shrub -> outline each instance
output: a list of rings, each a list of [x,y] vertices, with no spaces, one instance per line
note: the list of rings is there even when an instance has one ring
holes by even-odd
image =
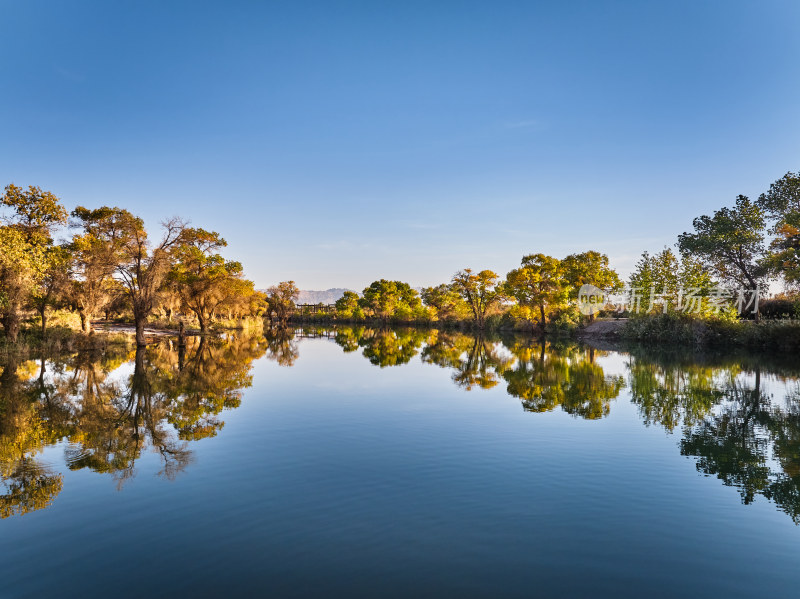
[[[800,349],[800,321],[787,319],[757,322],[745,320],[734,320],[725,315],[714,318],[705,318],[668,314],[660,314],[651,316],[632,318],[624,326],[621,333],[624,338],[646,342],[669,343],[684,345],[746,347],[772,351],[795,351]]]

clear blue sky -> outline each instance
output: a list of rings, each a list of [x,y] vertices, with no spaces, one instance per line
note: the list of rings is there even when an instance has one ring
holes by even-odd
[[[755,196],[788,170],[800,170],[800,1],[531,2],[436,2],[74,1],[0,0],[0,183],[34,184],[57,193],[68,206],[122,205],[143,217],[153,227],[172,214],[189,217],[194,225],[219,231],[230,243],[226,254],[241,260],[259,287],[292,278],[305,290],[340,286],[360,289],[376,278],[402,279],[416,286],[444,282],[460,267],[490,268],[504,275],[525,253],[544,252],[559,256],[591,248],[607,252],[618,269],[627,274],[641,252],[671,245],[695,216],[731,203],[738,193]]]

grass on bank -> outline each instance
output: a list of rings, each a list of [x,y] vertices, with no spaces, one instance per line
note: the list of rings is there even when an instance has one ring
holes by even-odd
[[[764,320],[760,321],[705,318],[668,314],[660,314],[638,317],[629,319],[621,329],[620,335],[623,339],[647,343],[687,345],[702,347],[742,347],[754,349],[776,351],[793,351],[800,350],[800,320],[790,319]]]
[[[679,346],[712,347],[734,347],[776,351],[791,351],[800,349],[800,322],[797,302],[783,302],[771,300],[764,307],[761,321],[740,320],[730,314],[724,317],[705,317],[676,314],[625,315],[625,320],[620,322],[619,337],[625,340],[651,344],[667,344]],[[513,309],[492,314],[486,317],[484,332],[512,332],[559,337],[578,335],[590,321],[573,308],[560,311],[554,314],[544,330],[538,322]],[[408,326],[445,329],[475,330],[474,320],[467,318],[393,318],[383,319],[371,317],[354,318],[347,314],[295,314],[290,321],[304,325],[331,325],[340,324],[376,327],[391,326]],[[620,316],[614,313],[604,314],[607,319]]]

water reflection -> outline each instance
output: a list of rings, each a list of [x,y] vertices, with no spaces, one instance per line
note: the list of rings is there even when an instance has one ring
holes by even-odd
[[[513,360],[500,342],[479,336],[433,331],[422,354],[422,361],[455,370],[451,379],[458,386],[467,390],[477,387],[484,389],[489,389],[497,385]]]
[[[406,364],[419,352],[422,362],[453,370],[451,377],[455,385],[466,390],[493,388],[504,380],[508,394],[520,399],[524,410],[534,412],[550,411],[559,407],[569,414],[588,419],[601,418],[609,414],[611,401],[617,397],[624,386],[622,375],[606,375],[596,359],[608,353],[572,344],[554,344],[529,338],[477,336],[454,331],[400,329],[376,330],[359,327],[337,328],[333,339],[347,354],[363,348],[362,355],[372,363],[381,367]]]
[[[0,365],[0,517],[5,518],[48,507],[64,488],[64,471],[84,469],[110,476],[120,488],[135,475],[142,454],[152,451],[159,459],[159,475],[171,480],[192,463],[192,442],[215,437],[224,426],[222,411],[240,406],[244,390],[252,384],[251,363],[261,356],[290,368],[301,354],[303,338],[322,338],[339,346],[344,354],[358,354],[378,368],[401,367],[413,361],[446,369],[454,385],[466,391],[502,390],[520,402],[523,410],[534,414],[559,410],[580,419],[595,420],[610,416],[626,393],[644,425],[660,427],[679,438],[675,452],[693,458],[699,472],[737,490],[746,505],[762,496],[800,524],[800,367],[791,356],[782,362],[745,355],[708,356],[646,351],[636,347],[619,354],[573,343],[557,343],[518,336],[476,336],[454,331],[341,327],[333,329],[267,329],[264,335],[190,339],[184,348],[165,342],[137,351],[121,348],[79,353],[34,361],[5,355]],[[63,464],[44,461],[42,451],[64,440]]]
[[[332,338],[347,354],[362,349],[362,355],[378,367],[406,364],[418,353],[422,362],[451,370],[454,384],[466,390],[492,388],[505,381],[507,394],[520,399],[524,411],[539,413],[559,409],[576,417],[593,420],[609,416],[612,403],[627,386],[632,403],[638,407],[644,425],[659,425],[671,433],[681,428],[680,454],[695,458],[698,471],[738,489],[744,503],[749,504],[759,495],[768,498],[800,524],[800,364],[750,355],[704,356],[680,352],[666,353],[630,348],[624,375],[606,373],[598,360],[610,353],[572,343],[555,343],[523,337],[492,338],[449,331],[373,330],[362,327],[344,327],[331,332],[316,331],[311,335]],[[763,372],[779,385],[790,383],[790,390],[777,398],[762,388]]]
[[[589,419],[598,419],[609,415],[610,402],[618,397],[625,384],[622,375],[606,375],[603,369],[595,360],[606,353],[590,348],[567,345],[552,346],[543,341],[536,343],[521,341],[512,343],[511,352],[516,358],[516,366],[503,374],[508,384],[507,390],[510,394],[520,398],[526,411],[537,412],[550,411],[560,406],[562,410],[574,416]]]
[[[62,489],[63,477],[48,466],[39,462],[35,456],[42,447],[57,440],[58,432],[47,425],[47,421],[36,407],[36,399],[42,390],[49,390],[44,378],[44,363],[37,378],[36,373],[36,363],[32,361],[23,362],[11,355],[1,366],[0,379],[0,474],[2,478],[0,501],[0,519],[23,514],[49,506]],[[49,394],[45,393],[45,408],[50,411]]]
[[[120,348],[99,352],[83,352],[37,362],[20,360],[14,356],[5,356],[0,375],[0,472],[3,476],[0,491],[0,518],[22,514],[48,506],[62,489],[63,477],[54,466],[42,463],[36,458],[48,445],[67,440],[64,459],[69,470],[87,469],[112,476],[119,487],[136,475],[136,463],[144,451],[151,450],[158,455],[161,465],[159,475],[172,479],[193,461],[189,442],[215,435],[225,424],[219,416],[224,409],[237,407],[241,403],[242,389],[251,385],[250,364],[266,350],[263,337],[230,337],[223,339],[194,338],[184,347],[178,348],[167,342],[134,351]]]
[[[267,349],[267,357],[282,366],[293,366],[299,356],[299,351],[297,345],[295,331],[284,328],[273,328],[266,331]],[[303,335],[302,331],[298,334]]]
[[[761,388],[761,370],[757,368],[751,377],[733,377],[724,388],[721,400],[708,415],[685,430],[681,444],[681,454],[696,458],[697,471],[716,477],[726,485],[738,488],[744,504],[752,503],[758,493],[774,501],[777,506],[791,516],[796,523],[800,522],[800,415],[796,392],[778,400]]]
[[[361,348],[363,356],[373,364],[382,368],[407,364],[418,354],[421,347],[428,339],[429,333],[421,330],[408,328],[388,329],[373,329],[362,327],[347,327],[337,330],[333,339],[347,354]]]
[[[681,356],[674,353],[653,353],[639,349],[632,352],[629,364],[632,402],[637,405],[646,424],[657,424],[671,432],[681,426],[680,453],[695,459],[696,469],[704,475],[716,477],[725,485],[736,488],[744,504],[751,504],[758,495],[771,500],[796,523],[800,523],[800,396],[798,382],[800,368],[783,357],[758,357],[751,355]]]
[[[739,371],[735,366],[730,369],[714,369],[707,365],[642,359],[632,359],[629,363],[630,372],[629,377],[632,402],[639,406],[645,424],[658,424],[671,431],[682,422],[689,425],[701,422],[724,397],[724,388]]]

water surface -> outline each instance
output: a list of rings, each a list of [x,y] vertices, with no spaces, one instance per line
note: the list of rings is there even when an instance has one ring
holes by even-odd
[[[568,343],[544,343],[525,337],[488,338],[438,331],[339,328],[196,340],[183,351],[164,342],[139,352],[118,350],[27,360],[6,358],[0,366],[0,597],[187,596],[247,595],[286,597],[346,596],[589,597],[759,596],[796,597],[800,572],[800,364],[794,356],[770,359],[736,355],[604,351]]]

